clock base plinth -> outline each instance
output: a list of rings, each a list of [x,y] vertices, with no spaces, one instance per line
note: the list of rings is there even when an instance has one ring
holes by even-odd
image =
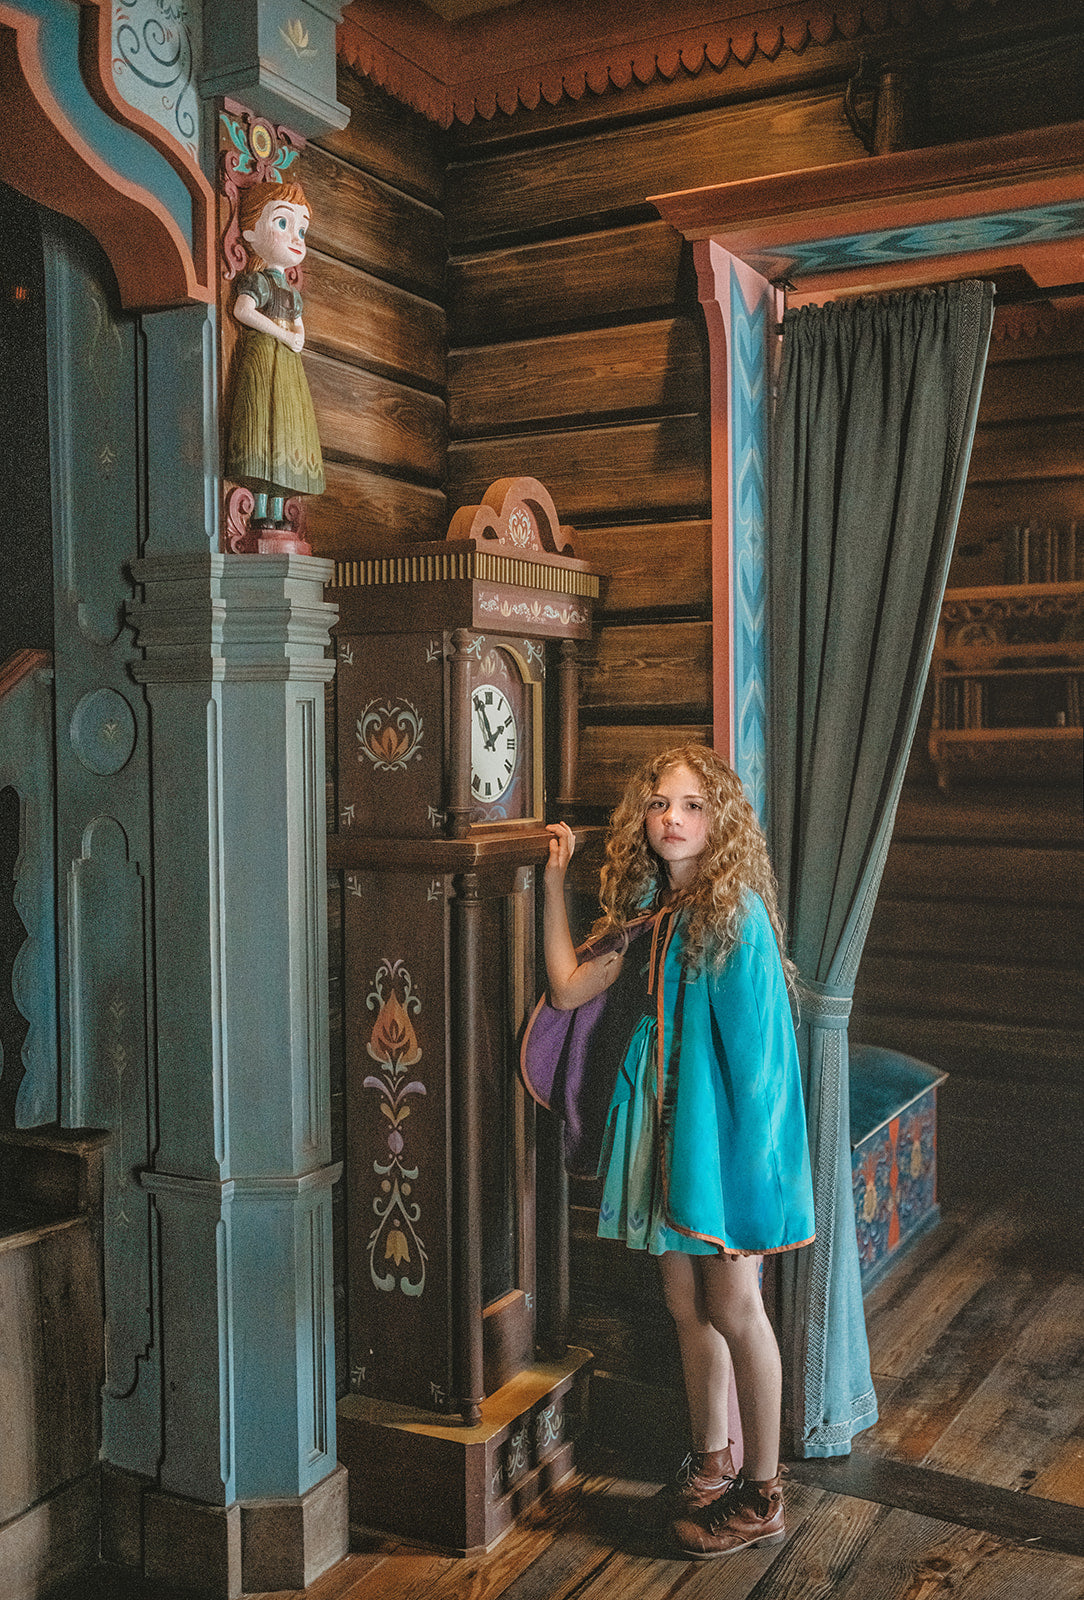
[[[592,1354],[571,1346],[559,1360],[531,1365],[482,1402],[482,1421],[470,1427],[437,1419],[431,1413],[358,1395],[345,1396],[337,1406],[338,1456],[349,1472],[350,1526],[374,1528],[459,1554],[474,1555],[490,1549],[529,1505],[571,1472],[574,1438],[583,1410]]]

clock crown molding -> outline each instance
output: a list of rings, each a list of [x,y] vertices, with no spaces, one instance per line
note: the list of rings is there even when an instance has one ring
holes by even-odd
[[[482,631],[541,633],[585,637],[594,603],[600,597],[604,574],[599,568],[574,556],[570,529],[561,526],[551,495],[537,479],[524,476],[495,480],[479,503],[455,511],[444,540],[407,544],[372,557],[336,561],[334,578],[335,598],[352,622],[358,617],[359,590],[373,592],[374,605],[380,592],[409,587],[471,595],[470,612],[446,612],[448,625],[470,626]],[[366,620],[371,624],[376,617],[370,606]]]
[[[551,495],[536,478],[525,476],[498,479],[489,488],[478,505],[460,508],[453,516],[447,534],[448,539],[487,539],[519,549],[574,556],[570,529],[562,527]]]

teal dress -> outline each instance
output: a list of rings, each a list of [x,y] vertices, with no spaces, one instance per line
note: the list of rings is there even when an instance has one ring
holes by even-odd
[[[687,975],[682,961],[681,912],[659,912],[650,941],[642,937],[629,948],[614,1011],[627,1014],[630,995],[640,1002],[609,1105],[598,1171],[603,1183],[598,1234],[656,1254],[674,1249],[695,1254],[780,1252],[811,1242],[814,1231],[812,1186],[800,1073],[788,992],[771,922],[759,897],[750,894],[739,938],[722,969]]]

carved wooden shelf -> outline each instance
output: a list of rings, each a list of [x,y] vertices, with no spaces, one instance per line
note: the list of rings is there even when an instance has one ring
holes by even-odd
[[[1067,782],[1080,775],[1084,746],[1081,707],[1084,678],[1084,581],[1004,585],[948,590],[944,597],[932,667],[935,696],[929,748],[942,788],[953,781],[1002,779]]]

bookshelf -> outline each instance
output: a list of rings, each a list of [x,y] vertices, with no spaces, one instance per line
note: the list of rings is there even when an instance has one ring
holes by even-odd
[[[934,700],[929,749],[942,789],[953,782],[1006,779],[1065,783],[1079,778],[1084,758],[1081,697],[1084,692],[1084,581],[1083,577],[1051,581],[1025,581],[945,591],[932,664]],[[1051,570],[1045,552],[1039,571]]]

